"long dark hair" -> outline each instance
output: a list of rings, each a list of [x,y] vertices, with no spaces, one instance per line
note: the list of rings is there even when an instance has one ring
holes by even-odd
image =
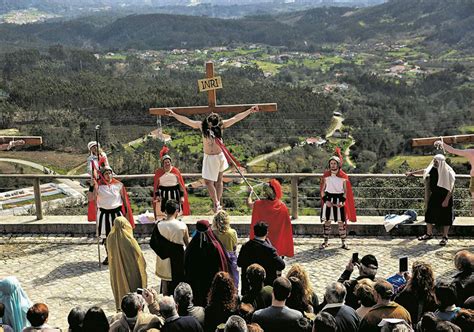
[[[94,332],[108,332],[110,327],[106,316],[104,312],[100,307],[94,306],[89,309],[86,313],[83,322],[83,331]]]
[[[223,124],[222,118],[217,114],[215,113],[210,113],[202,122],[202,130],[203,136],[208,137],[213,136],[217,138],[222,138]]]
[[[421,299],[423,299],[428,302],[436,303],[435,290],[435,285],[434,274],[431,265],[423,262],[415,261],[412,267],[412,278],[408,282],[406,288],[408,292],[408,290],[416,292],[417,296]]]
[[[236,311],[238,303],[237,302],[237,290],[235,287],[233,279],[230,277],[229,273],[221,271],[214,276],[208,296],[208,306],[225,311]]]

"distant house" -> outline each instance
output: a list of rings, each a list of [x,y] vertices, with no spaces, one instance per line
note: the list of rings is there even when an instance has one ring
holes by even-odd
[[[303,144],[308,145],[314,145],[318,147],[319,147],[326,143],[327,141],[324,139],[318,136],[319,137],[310,137],[306,139],[305,140]]]

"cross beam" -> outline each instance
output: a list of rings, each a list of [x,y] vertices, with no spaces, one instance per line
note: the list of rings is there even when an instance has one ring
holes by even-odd
[[[412,147],[416,147],[429,146],[434,144],[434,142],[439,140],[442,138],[443,142],[449,144],[463,143],[467,143],[474,142],[474,134],[466,134],[464,135],[444,136],[421,138],[412,139]]]
[[[40,136],[0,136],[0,144],[7,144],[11,142],[12,141],[24,141],[24,145],[41,145],[42,143],[42,137]]]
[[[202,114],[214,112],[215,113],[240,113],[245,111],[251,107],[256,105],[259,107],[259,111],[270,112],[277,112],[277,103],[246,104],[230,105],[217,105],[216,100],[216,90],[208,90],[208,105],[206,106],[173,107],[168,107],[168,109],[172,109],[175,113],[183,115],[196,114]],[[206,62],[206,78],[210,79],[214,77],[214,66],[212,62]],[[166,108],[150,108],[149,110],[150,114],[155,115],[166,115]]]

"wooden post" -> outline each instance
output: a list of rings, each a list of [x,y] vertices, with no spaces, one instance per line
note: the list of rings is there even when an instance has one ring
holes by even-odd
[[[463,135],[447,136],[442,136],[443,142],[447,144],[466,143],[474,142],[474,134],[467,134]],[[441,135],[437,137],[433,137],[419,138],[412,139],[412,147],[428,146],[433,145],[435,141],[437,141],[441,139]]]
[[[41,197],[40,180],[39,178],[35,178],[34,181],[34,197],[35,201],[36,213],[37,220],[41,220],[43,219],[42,202]]]
[[[291,215],[292,219],[297,219],[298,217],[298,182],[299,178],[296,176],[292,177],[291,178]]]

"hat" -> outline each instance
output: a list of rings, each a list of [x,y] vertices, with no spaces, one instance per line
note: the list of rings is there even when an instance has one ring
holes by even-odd
[[[95,141],[91,141],[87,144],[88,150],[91,150],[91,148],[98,145],[99,144]]]
[[[206,232],[208,229],[210,225],[209,221],[207,220],[198,220],[196,224],[196,230],[200,232]]]
[[[333,156],[329,159],[329,163],[331,160],[335,160],[338,164],[340,167],[341,163],[341,159],[337,156]]]
[[[376,268],[378,268],[378,262],[375,256],[370,254],[368,254],[363,257],[360,262],[365,266],[367,267],[371,267],[371,265],[375,267]]]
[[[168,155],[169,149],[166,145],[164,146],[163,147],[160,152],[160,156],[161,162],[162,162],[167,159],[172,160],[170,156]]]
[[[100,170],[102,174],[105,174],[105,172],[110,171],[112,174],[113,172],[113,171],[111,167],[109,166],[105,166],[100,169]]]

